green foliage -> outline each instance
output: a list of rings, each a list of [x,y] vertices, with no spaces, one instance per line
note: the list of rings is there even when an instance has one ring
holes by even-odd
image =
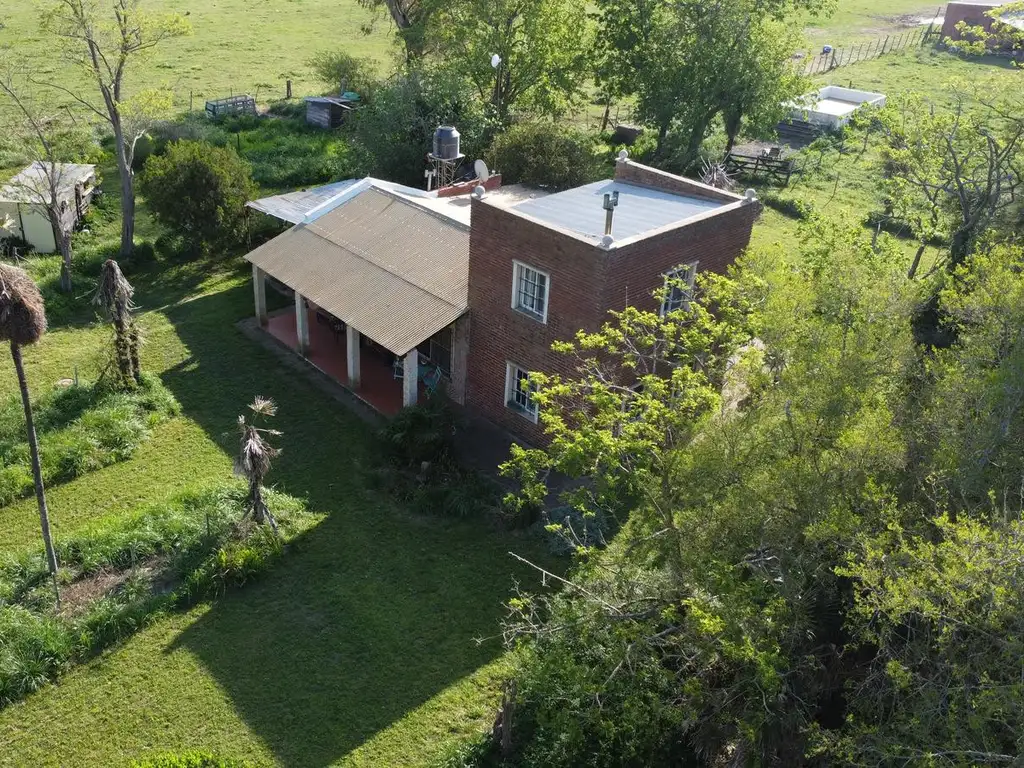
[[[34,549],[7,556],[0,564],[0,708],[43,686],[74,664],[143,628],[165,611],[187,607],[243,585],[265,572],[284,552],[283,540],[262,528],[238,529],[245,489],[239,484],[186,492],[124,518],[95,523],[70,539],[58,539],[57,549],[65,603],[63,611],[55,614],[44,561]],[[314,521],[296,500],[272,493],[274,509],[283,515],[282,526],[286,540],[308,529]],[[79,590],[87,597],[78,598],[78,586],[113,577],[114,587]]]
[[[430,16],[426,29],[426,37],[439,68],[470,84],[478,97],[489,104],[495,116],[502,121],[519,111],[550,116],[562,115],[580,96],[592,63],[590,59],[592,30],[584,0],[454,0],[439,5]],[[492,55],[501,57],[499,67],[492,66]]]
[[[162,223],[182,236],[186,243],[197,249],[234,244],[240,240],[244,231],[245,203],[256,196],[257,188],[253,182],[251,168],[234,150],[191,141],[179,141],[169,145],[165,154],[149,158],[139,185],[154,214]]]
[[[471,90],[461,81],[442,72],[427,70],[414,70],[395,77],[378,91],[373,103],[354,116],[354,137],[367,157],[367,164],[373,175],[417,187],[422,186],[427,154],[431,151],[434,132],[440,124],[456,125],[461,133],[461,151],[468,157],[479,157],[489,141],[492,122]]]
[[[460,465],[455,453],[456,419],[450,404],[441,397],[435,396],[422,405],[404,409],[389,421],[377,436],[380,460],[375,466],[373,477],[376,484],[392,493],[420,513],[452,518],[476,517],[493,509],[497,502],[497,490],[492,483],[476,473]]]
[[[102,467],[128,459],[150,435],[152,428],[162,421],[180,413],[180,406],[158,378],[144,375],[142,386],[129,393],[113,391],[102,383],[56,388],[33,403],[35,424],[39,438],[44,482],[48,485],[67,481]],[[0,406],[0,507],[33,492],[22,405],[19,397],[12,397]]]
[[[163,755],[133,763],[131,768],[253,768],[253,764],[249,762],[218,757],[208,752],[196,751],[191,751],[182,753]]]
[[[659,156],[670,130],[679,132],[681,147],[678,165],[685,169],[696,160],[698,151],[719,116],[723,119],[730,141],[738,135],[744,119],[751,134],[769,132],[786,111],[783,104],[803,92],[808,85],[791,65],[791,57],[801,39],[792,22],[797,12],[823,3],[798,0],[743,1],[710,5],[699,0],[636,2],[629,0],[601,0],[598,4],[600,62],[597,75],[603,90],[611,95],[635,97],[637,118],[658,130]]]
[[[595,143],[591,136],[554,123],[552,122],[518,123],[497,136],[488,153],[494,172],[501,172],[504,183],[523,183],[558,190],[575,187],[601,178],[604,170],[601,160],[595,152]]]
[[[374,92],[380,84],[375,73],[375,62],[354,56],[345,51],[320,51],[310,60],[309,65],[317,79],[327,86],[333,96],[341,92],[351,91],[359,94],[362,102],[371,101]]]

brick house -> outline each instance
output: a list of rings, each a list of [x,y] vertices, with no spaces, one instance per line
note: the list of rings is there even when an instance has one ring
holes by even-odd
[[[570,374],[565,359],[551,351],[552,343],[601,326],[610,311],[630,306],[659,310],[654,294],[671,274],[692,282],[699,270],[722,272],[746,249],[761,206],[751,194],[741,197],[624,159],[617,161],[615,178],[554,194],[516,187],[499,187],[493,178],[485,189],[468,185],[473,194],[431,193],[370,179],[254,202],[252,207],[295,223],[295,227],[246,256],[253,265],[257,315],[269,331],[379,410],[392,413],[441,385],[457,403],[530,443],[543,440],[525,378],[530,371]],[[268,276],[293,293],[296,305],[272,317],[266,312],[265,285]],[[611,235],[607,235],[606,195],[618,201],[611,211]],[[674,305],[686,300],[681,290],[666,299]]]

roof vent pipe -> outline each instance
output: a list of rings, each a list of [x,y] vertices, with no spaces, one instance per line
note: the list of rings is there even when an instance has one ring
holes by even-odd
[[[618,206],[619,200],[619,191],[614,191],[613,193],[604,195],[603,207],[606,212],[605,230],[604,235],[612,235],[614,210]]]

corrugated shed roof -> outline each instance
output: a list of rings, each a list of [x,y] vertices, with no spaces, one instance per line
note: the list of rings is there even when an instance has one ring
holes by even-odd
[[[316,219],[297,226],[245,256],[247,260],[397,355],[403,355],[460,317],[468,307],[469,229],[373,186]]]
[[[613,180],[606,180],[593,183],[544,197],[519,203],[513,209],[550,225],[578,233],[598,241],[604,236],[605,214],[602,197],[607,193],[619,192],[619,203],[613,215],[613,236],[618,240],[640,235],[724,206],[729,203],[698,198]]]
[[[293,224],[299,224],[310,211],[357,184],[359,180],[353,179],[284,194],[276,195],[249,202],[247,206],[262,213],[278,218]]]
[[[49,184],[47,164],[36,160],[9,181],[0,191],[0,200],[7,202],[37,202],[39,193],[44,193],[48,201],[49,195]],[[86,164],[69,164],[57,164],[62,194],[73,197],[75,187],[78,183],[86,180],[95,175],[95,166]]]

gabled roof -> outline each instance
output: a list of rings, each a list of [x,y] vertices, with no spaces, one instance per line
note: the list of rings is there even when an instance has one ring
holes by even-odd
[[[394,193],[363,180],[308,214],[303,222],[245,256],[247,260],[393,353],[403,355],[459,318],[468,308],[469,228]]]
[[[49,202],[49,164],[37,161],[31,164],[9,181],[0,191],[0,201],[39,203],[41,194]],[[95,166],[86,164],[55,164],[59,177],[61,195],[73,197],[76,185],[95,176]]]

